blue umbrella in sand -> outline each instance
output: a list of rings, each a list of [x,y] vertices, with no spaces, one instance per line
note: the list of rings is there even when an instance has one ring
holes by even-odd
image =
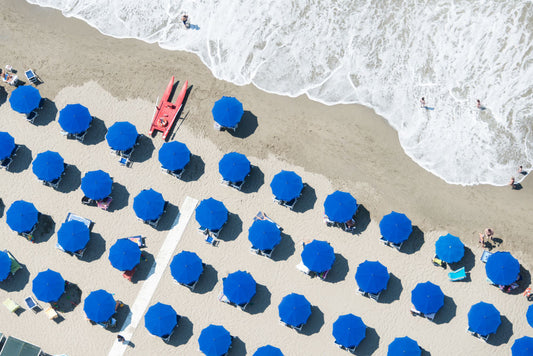
[[[111,194],[113,181],[109,174],[101,170],[87,172],[84,176],[81,181],[81,188],[85,196],[91,199],[96,200],[101,200],[107,197]]]
[[[133,147],[136,142],[138,137],[138,133],[135,126],[128,122],[117,122],[108,129],[106,136],[107,142],[111,149],[119,151],[125,151]]]
[[[325,213],[329,220],[340,223],[344,223],[352,219],[356,212],[358,207],[356,199],[350,194],[346,192],[336,191],[326,197],[324,204]]]
[[[28,114],[37,108],[38,108],[42,98],[39,92],[39,90],[34,87],[30,86],[21,86],[13,91],[9,99],[10,104],[13,110],[23,114]]]
[[[32,170],[39,180],[50,182],[60,177],[64,171],[65,167],[63,159],[59,153],[52,151],[46,151],[38,154],[32,163]]]
[[[11,260],[7,252],[1,251],[0,252],[0,281],[2,281],[6,279],[9,275],[11,271]]]
[[[393,342],[389,344],[387,356],[398,356],[402,355],[417,356],[421,356],[421,349],[416,341],[406,336],[407,337],[400,337],[396,338]]]
[[[35,225],[38,221],[39,213],[33,204],[22,200],[19,200],[14,202],[6,212],[6,220],[8,225],[12,230],[20,233],[27,232],[31,231]]]
[[[220,126],[228,128],[233,128],[237,126],[241,119],[244,113],[243,107],[240,101],[233,97],[228,97],[224,96],[217,101],[216,101],[212,109],[212,114],[214,119]]]
[[[41,272],[33,279],[32,286],[32,291],[36,298],[44,302],[55,302],[61,297],[65,290],[65,281],[59,273],[49,269],[45,271]]]
[[[448,234],[443,236],[439,237],[435,244],[437,256],[442,260],[448,263],[454,263],[459,261],[463,258],[464,254],[464,245],[459,238],[450,234]]]
[[[226,222],[228,218],[228,210],[221,201],[216,200],[212,198],[202,200],[195,210],[195,217],[200,226],[207,229],[214,231],[219,230]]]
[[[491,304],[483,302],[480,302],[474,305],[473,305],[468,313],[468,322],[469,330],[483,336],[487,336],[488,335],[496,332],[501,323],[501,319],[500,312]]]
[[[294,327],[298,327],[306,323],[311,314],[311,305],[304,296],[296,293],[291,293],[283,298],[281,302],[278,307],[278,311],[280,319],[285,323]]]
[[[303,183],[301,177],[293,171],[287,171],[283,170],[275,175],[272,180],[270,184],[271,189],[274,196],[278,199],[284,201],[290,201],[299,197],[303,188]]]
[[[198,340],[200,350],[204,355],[209,356],[220,356],[225,355],[228,351],[231,345],[232,341],[232,335],[222,326],[212,324],[202,330]]]
[[[115,312],[116,302],[112,294],[102,289],[91,292],[85,299],[84,304],[84,311],[86,314],[87,318],[97,323],[105,322],[109,320]]]
[[[412,225],[410,220],[403,214],[392,211],[390,214],[384,216],[380,222],[380,232],[384,239],[390,242],[397,244],[401,243],[408,239],[409,236],[412,232]]]
[[[334,323],[332,335],[333,334],[336,343],[347,348],[352,348],[358,346],[361,341],[365,338],[366,334],[366,326],[360,317],[356,316],[352,314],[341,315]]]
[[[359,265],[356,272],[355,277],[357,283],[360,289],[367,293],[376,294],[380,292],[386,288],[390,277],[387,268],[378,261],[369,261],[367,260]]]
[[[269,345],[259,347],[253,355],[254,356],[284,356],[282,352],[279,348]]]
[[[79,221],[75,220],[71,220],[63,223],[59,229],[57,233],[58,239],[58,244],[66,251],[71,252],[75,252],[81,250],[85,248],[90,238],[90,232],[88,227],[83,223]]]
[[[270,221],[266,220],[257,220],[250,226],[249,231],[248,238],[254,248],[264,251],[268,250],[272,250],[275,246],[279,244],[281,240],[281,233],[279,229],[276,224]]]
[[[204,269],[202,261],[196,253],[187,251],[183,251],[176,255],[175,255],[170,265],[170,270],[173,277],[177,282],[182,284],[189,285],[197,281],[202,273]]]
[[[60,112],[58,121],[62,129],[68,133],[75,134],[79,134],[85,132],[89,127],[92,121],[92,117],[88,109],[84,106],[80,104],[67,104]]]
[[[154,305],[149,308],[144,317],[146,329],[153,335],[161,337],[164,337],[171,334],[173,330],[176,326],[178,322],[178,316],[174,309],[169,305],[158,302]]]
[[[518,261],[508,252],[496,252],[489,257],[486,263],[486,272],[487,276],[494,284],[507,286],[511,284],[517,280],[520,270],[520,265]]]
[[[109,253],[109,260],[113,267],[121,271],[130,271],[138,265],[140,261],[141,253],[139,246],[134,242],[126,238],[122,238],[117,240],[113,246],[111,246]]]
[[[147,190],[143,190],[134,198],[133,207],[137,217],[145,221],[149,221],[156,220],[163,214],[165,205],[165,201],[161,193],[157,192],[152,189]]]
[[[256,283],[252,276],[248,272],[242,271],[238,271],[228,275],[223,282],[223,292],[226,297],[233,303],[239,305],[243,305],[250,302],[256,292]]]
[[[235,152],[224,154],[223,158],[219,162],[219,172],[224,180],[234,183],[244,181],[245,178],[250,172],[251,167],[250,162],[243,154]]]
[[[333,248],[327,241],[314,240],[310,243],[305,245],[303,250],[301,254],[302,261],[305,266],[310,270],[314,272],[321,273],[330,270],[335,260],[335,256]]]
[[[171,171],[182,170],[189,163],[190,159],[191,153],[185,144],[177,141],[171,141],[163,144],[158,154],[158,158],[163,168]]]
[[[425,314],[431,314],[435,313],[443,306],[444,302],[444,295],[440,287],[430,282],[426,282],[424,283],[420,283],[412,290],[411,297],[411,301],[415,308],[417,310]]]
[[[9,133],[5,132],[0,132],[0,160],[2,160],[11,156],[15,148],[15,143],[14,139]]]
[[[533,355],[533,338],[531,337],[525,336],[523,337],[515,340],[512,347],[511,346],[512,356],[529,356]]]

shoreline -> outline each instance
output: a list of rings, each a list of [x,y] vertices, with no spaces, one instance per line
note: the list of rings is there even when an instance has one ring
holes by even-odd
[[[240,87],[215,79],[195,54],[165,51],[155,44],[106,37],[80,20],[62,17],[61,12],[9,0],[0,29],[4,59],[24,76],[24,70],[31,67],[45,82],[37,88],[49,100],[33,126],[11,109],[7,97],[14,88],[0,84],[1,131],[8,131],[21,146],[10,172],[2,171],[4,214],[14,200],[30,200],[42,214],[33,245],[10,230],[6,222],[0,223],[0,231],[5,237],[2,249],[10,250],[25,268],[0,287],[0,292],[22,305],[25,297],[32,294],[32,280],[37,273],[50,267],[78,288],[80,301],[64,300],[63,321],[54,324],[42,312],[35,314],[29,310],[17,315],[0,308],[0,317],[6,322],[1,332],[34,343],[50,354],[108,354],[122,328],[134,327],[126,355],[197,353],[199,332],[209,324],[223,325],[235,337],[231,355],[250,354],[267,343],[281,348],[286,355],[347,354],[333,343],[332,326],[338,316],[350,313],[360,316],[368,328],[357,354],[383,354],[395,337],[410,336],[431,354],[508,355],[513,341],[531,332],[523,313],[529,305],[521,293],[507,294],[488,284],[476,233],[490,226],[504,242],[494,250],[510,250],[525,268],[523,288],[530,283],[531,252],[527,228],[533,221],[529,208],[531,195],[525,185],[523,191],[487,186],[465,187],[449,185],[418,166],[401,150],[396,132],[370,109],[357,105],[326,106],[303,97],[291,98],[265,93],[251,85]],[[130,121],[146,137],[153,114],[153,105],[173,74],[181,81],[188,79],[192,86],[183,111],[169,138],[185,143],[193,155],[181,181],[162,173],[156,156],[163,143],[159,135],[143,138],[132,156],[132,167],[121,167],[105,141],[106,130],[116,121]],[[186,201],[210,198],[221,200],[231,213],[216,247],[205,243],[194,218],[185,226],[176,251],[163,248],[176,231],[174,223],[187,214]],[[145,285],[154,287],[151,271],[156,266],[161,273],[151,295],[141,297],[150,305],[160,302],[171,305],[182,318],[170,343],[166,344],[146,331],[142,308],[133,308]],[[74,258],[56,249],[57,231],[69,211],[94,221],[91,237],[83,259]],[[357,232],[353,234],[323,224],[323,204],[327,195],[338,189],[350,192],[361,204],[356,216]],[[431,265],[437,238],[448,233],[459,236],[467,247],[460,263],[471,276],[467,283],[448,281],[448,270]],[[107,289],[126,306],[116,314],[117,329],[108,330],[84,322],[83,300],[92,290]],[[158,252],[195,251],[206,265],[195,292],[176,284]],[[109,264],[109,249],[118,238],[138,235],[145,237],[146,246],[132,284]],[[301,261],[302,242],[314,239],[328,241],[335,251],[335,261],[325,281],[307,276],[295,268]],[[270,259],[250,253],[248,231],[258,210],[264,212],[283,228],[281,242]],[[220,302],[217,296],[223,289],[223,277],[237,270],[247,270],[257,282],[256,294],[245,312]],[[489,343],[481,343],[466,332],[468,308],[481,300],[494,304],[501,313],[501,326]],[[81,179],[87,171],[102,169],[113,177],[112,205],[108,211],[81,204]],[[359,295],[354,277],[358,265],[366,260],[378,260],[388,268],[390,280],[378,303]],[[417,284],[428,280],[442,287],[445,301],[434,322],[410,316],[411,292]],[[56,114],[68,103],[84,104],[95,118],[84,142],[62,138]],[[273,203],[269,182],[281,169],[294,170],[308,184],[293,211]],[[60,152],[69,167],[57,191],[40,184],[32,173],[31,162],[38,153],[48,149]],[[243,152],[250,160],[254,170],[240,192],[219,183],[218,162],[229,151]],[[279,325],[278,305],[289,292],[305,295],[312,305],[312,315],[300,334]],[[413,221],[413,233],[399,252],[380,243],[379,220],[392,210],[404,213]],[[213,129],[211,105],[223,95],[235,96],[243,103],[245,114],[235,135]],[[157,229],[137,221],[132,206],[135,195],[148,187],[160,192],[169,203]]]
[[[392,210],[404,213],[422,229],[442,229],[460,237],[470,246],[477,246],[477,233],[491,226],[504,241],[502,248],[511,250],[528,269],[532,266],[533,247],[527,246],[528,236],[524,222],[532,220],[527,209],[533,197],[525,182],[522,191],[511,191],[508,187],[451,185],[420,167],[405,154],[399,143],[396,131],[370,108],[354,104],[327,106],[311,100],[304,96],[293,98],[263,92],[253,85],[239,86],[216,79],[196,55],[186,52],[175,52],[135,39],[118,39],[104,35],[80,19],[64,17],[59,11],[13,0],[8,0],[5,20],[16,16],[19,23],[36,23],[35,29],[25,29],[23,37],[30,41],[27,48],[41,48],[56,55],[41,58],[19,46],[6,47],[10,42],[20,43],[9,23],[5,21],[3,53],[14,54],[4,59],[16,68],[32,67],[47,83],[39,88],[45,97],[54,97],[61,88],[68,85],[81,85],[90,80],[95,80],[114,96],[121,99],[142,98],[151,101],[160,96],[170,76],[175,75],[178,80],[190,79],[192,89],[182,115],[186,117],[183,124],[211,140],[223,150],[240,150],[244,153],[263,158],[269,153],[312,172],[324,174],[332,181],[335,188],[350,191],[377,220]],[[243,140],[213,131],[210,110],[214,102],[223,95],[235,96],[241,101],[250,120]],[[147,127],[152,118],[147,118]]]

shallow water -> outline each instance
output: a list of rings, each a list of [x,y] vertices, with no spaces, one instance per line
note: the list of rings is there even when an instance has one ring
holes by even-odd
[[[306,95],[325,104],[358,103],[372,107],[396,129],[405,152],[421,166],[450,183],[505,185],[520,164],[528,171],[533,164],[531,123],[533,110],[532,67],[533,4],[525,0],[495,2],[400,0],[339,1],[333,0],[276,0],[267,2],[235,0],[153,0],[144,2],[135,0],[26,0],[31,3],[60,9],[65,16],[80,18],[107,35],[120,38],[131,37],[158,44],[163,48],[195,52],[217,77],[241,85],[252,83],[263,90],[289,96]],[[188,31],[179,21],[183,10],[189,14],[192,27]],[[433,110],[420,108],[419,100],[422,95]],[[480,99],[485,109],[476,109],[476,99]]]

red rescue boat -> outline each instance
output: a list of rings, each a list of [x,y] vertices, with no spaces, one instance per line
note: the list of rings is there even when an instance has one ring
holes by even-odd
[[[150,135],[152,135],[154,131],[161,131],[163,134],[163,139],[166,140],[180,111],[188,88],[188,81],[186,81],[178,96],[178,97],[175,103],[170,102],[169,98],[171,94],[174,83],[174,75],[170,80],[159,105],[155,109],[154,117],[150,129]]]

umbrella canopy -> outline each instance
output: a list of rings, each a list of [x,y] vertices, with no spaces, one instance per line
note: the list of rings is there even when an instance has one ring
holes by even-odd
[[[398,213],[393,211],[389,214],[384,216],[380,222],[379,227],[382,235],[384,239],[390,242],[398,244],[408,239],[409,236],[412,232],[412,227],[411,220],[407,218],[404,214]]]
[[[67,132],[73,134],[77,134],[85,132],[89,127],[92,120],[92,117],[88,109],[84,106],[80,104],[67,104],[60,112],[58,121],[62,129]]]
[[[276,224],[270,221],[266,220],[257,220],[250,226],[249,231],[248,238],[254,248],[261,250],[272,250],[275,246],[279,244],[281,240],[281,233],[279,229]]]
[[[14,139],[9,133],[5,132],[0,132],[0,160],[2,160],[9,157],[13,152],[15,148],[15,141]]]
[[[12,92],[9,101],[12,109],[20,113],[24,114],[28,114],[38,107],[42,98],[39,92],[39,90],[34,87],[30,86],[20,86]]]
[[[299,197],[303,188],[302,178],[293,171],[287,171],[283,170],[275,175],[272,180],[270,184],[271,189],[273,194],[277,199],[285,201],[290,201]]]
[[[108,129],[106,136],[107,142],[111,149],[121,151],[125,151],[131,148],[135,145],[138,135],[138,133],[135,126],[128,122],[117,122]]]
[[[175,255],[170,265],[170,269],[172,277],[179,283],[188,285],[198,281],[199,277],[203,272],[203,266],[202,261],[196,253],[187,251],[183,251],[176,255]]]
[[[171,141],[163,144],[159,151],[158,156],[159,161],[164,169],[172,171],[180,170],[184,168],[189,162],[191,153],[187,146],[183,143],[176,141]]]
[[[0,251],[0,281],[2,281],[6,279],[9,275],[11,270],[11,260],[9,256],[6,252],[2,251]]]
[[[518,261],[508,252],[496,252],[489,257],[486,264],[486,273],[488,278],[494,283],[498,285],[502,285],[506,286],[511,284],[517,280],[520,269],[520,265]]]
[[[207,356],[221,356],[226,354],[231,346],[232,340],[231,334],[222,326],[212,324],[207,327],[203,329],[198,339],[200,351]]]
[[[165,201],[161,193],[157,192],[152,189],[147,190],[143,190],[134,198],[133,207],[137,217],[145,221],[149,221],[158,219],[162,215],[164,211]]]
[[[88,319],[98,323],[108,321],[112,316],[115,312],[116,301],[114,300],[113,295],[102,289],[91,292],[85,299],[84,304],[84,311]]]
[[[281,302],[278,307],[278,311],[280,319],[285,323],[293,326],[297,327],[306,323],[308,319],[311,314],[311,305],[304,296],[296,293],[291,293],[283,298]]]
[[[58,300],[65,291],[65,281],[59,273],[49,269],[45,271],[41,272],[33,279],[32,288],[33,293],[36,297],[38,299],[43,302],[54,302]]]
[[[39,213],[33,204],[22,200],[19,200],[12,203],[12,204],[6,213],[6,220],[8,225],[12,230],[20,233],[27,232],[31,231],[35,225],[38,221]]]
[[[162,337],[170,335],[177,324],[177,314],[175,310],[169,305],[158,302],[154,305],[149,308],[144,317],[146,329],[153,335],[157,336]]]
[[[355,276],[359,288],[368,293],[376,294],[380,292],[386,288],[390,277],[387,268],[378,261],[370,261],[366,260],[358,266]]]
[[[197,221],[201,227],[211,230],[215,231],[220,229],[226,222],[228,218],[228,210],[221,201],[216,200],[212,198],[202,200],[195,210],[195,216]]]
[[[530,326],[533,327],[533,305],[530,305],[528,308],[526,315],[527,321]]]
[[[468,313],[468,325],[470,330],[483,336],[495,333],[501,323],[500,312],[491,304],[483,302],[479,302],[471,307],[470,311]]]
[[[253,356],[284,356],[282,352],[279,348],[270,345],[266,345],[257,349]]]
[[[256,293],[256,283],[252,276],[248,272],[242,271],[238,271],[228,275],[223,282],[223,292],[226,297],[233,303],[239,305],[243,305],[249,302]]]
[[[411,301],[415,308],[417,310],[425,314],[430,314],[435,313],[443,306],[444,302],[444,295],[440,287],[428,281],[424,283],[420,283],[412,290],[411,297]]]
[[[324,204],[325,213],[329,220],[340,223],[346,222],[352,219],[356,212],[358,207],[356,199],[350,194],[346,192],[336,191],[326,197]]]
[[[303,250],[301,254],[302,261],[306,267],[315,272],[319,273],[324,272],[331,269],[332,266],[335,259],[335,256],[333,248],[327,241],[314,240],[310,243],[305,245]]]
[[[387,356],[398,356],[402,355],[417,356],[421,355],[421,349],[416,341],[406,336],[407,337],[402,337],[396,338],[393,342],[389,344]]]
[[[109,254],[109,260],[113,267],[121,271],[127,271],[131,270],[140,263],[141,252],[139,246],[134,242],[126,238],[122,238],[117,240],[114,245],[110,247]]]
[[[512,354],[512,356],[529,356],[533,355],[533,338],[531,337],[525,336],[519,339],[516,339],[511,348]]]
[[[358,346],[361,341],[365,338],[366,334],[366,326],[363,322],[361,318],[352,314],[349,314],[340,316],[334,323],[333,326],[333,335],[337,344],[341,345],[347,348],[352,348]]]
[[[66,251],[71,252],[75,252],[81,250],[85,248],[90,238],[90,232],[88,227],[83,223],[79,221],[75,220],[71,220],[63,223],[59,229],[57,233],[58,240],[58,244]]]
[[[464,255],[464,245],[459,238],[450,234],[439,237],[435,244],[436,252],[437,256],[442,260],[448,263],[452,263],[460,261]]]
[[[101,170],[87,172],[84,176],[81,181],[81,188],[85,196],[91,199],[96,200],[101,200],[105,198],[111,194],[113,181],[109,174]]]
[[[32,164],[32,170],[39,180],[47,181],[49,182],[59,178],[64,171],[64,161],[60,154],[56,152],[52,151],[45,151],[37,155]]]
[[[251,167],[250,162],[245,155],[236,152],[232,152],[224,155],[222,159],[219,162],[219,172],[224,180],[232,182],[239,182],[244,181],[245,177],[250,173]]]
[[[229,128],[233,128],[237,126],[241,119],[244,113],[243,107],[240,101],[233,97],[228,97],[224,96],[217,101],[216,101],[212,109],[212,114],[214,119],[220,126]]]

